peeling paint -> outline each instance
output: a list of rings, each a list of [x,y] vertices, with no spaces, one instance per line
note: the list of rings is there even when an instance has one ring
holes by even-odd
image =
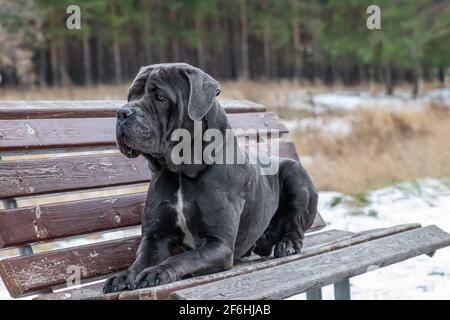
[[[31,135],[35,135],[35,130],[28,124],[26,124],[27,130],[27,132]]]
[[[40,219],[42,213],[41,209],[39,205],[37,205],[35,210],[35,214],[37,219]]]
[[[48,234],[48,232],[45,227],[39,225],[39,224],[35,219],[33,222],[33,227],[36,234],[37,238],[42,239],[42,238],[46,238]]]
[[[93,258],[99,256],[99,253],[94,250],[94,252],[90,252],[89,255],[89,256]]]

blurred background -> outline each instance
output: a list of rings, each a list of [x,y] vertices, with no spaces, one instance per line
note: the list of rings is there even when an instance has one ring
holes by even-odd
[[[265,105],[283,119],[290,130],[303,164],[311,174],[320,194],[320,210],[330,227],[358,231],[404,223],[436,224],[450,232],[450,1],[446,0],[308,0],[136,0],[132,1],[104,0],[81,1],[53,0],[0,0],[0,100],[40,100],[125,99],[127,87],[141,66],[161,62],[186,62],[203,69],[221,82],[222,90],[221,98],[248,99]],[[390,299],[426,298],[443,299],[450,297],[450,253],[443,249],[432,259],[421,257],[355,278],[351,287],[355,298]],[[377,4],[381,10],[381,30],[369,30],[366,25],[368,5]],[[66,27],[67,7],[74,4],[81,8],[81,29],[70,30]]]

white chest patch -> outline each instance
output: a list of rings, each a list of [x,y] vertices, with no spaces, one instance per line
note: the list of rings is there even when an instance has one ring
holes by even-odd
[[[176,221],[177,226],[181,229],[184,234],[184,236],[183,243],[187,246],[191,248],[195,248],[195,240],[187,226],[186,219],[183,212],[184,206],[183,194],[182,190],[181,175],[179,177],[179,187],[177,193],[177,203],[175,207],[177,214],[177,223]]]

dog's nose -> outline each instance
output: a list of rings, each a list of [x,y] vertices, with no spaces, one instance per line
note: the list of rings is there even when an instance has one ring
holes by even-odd
[[[134,112],[133,110],[128,107],[122,107],[118,110],[117,114],[117,118],[122,121],[123,121],[131,116]]]

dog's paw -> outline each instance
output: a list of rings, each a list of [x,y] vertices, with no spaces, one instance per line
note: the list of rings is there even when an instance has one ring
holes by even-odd
[[[177,280],[175,272],[172,268],[163,266],[153,266],[155,267],[150,267],[143,270],[136,278],[134,284],[133,289],[137,289],[156,286],[172,282]]]
[[[270,256],[272,252],[273,244],[269,238],[266,232],[257,240],[257,241],[254,248],[253,247],[253,252],[262,257]]]
[[[105,294],[108,293],[121,291],[129,289],[132,289],[136,278],[136,274],[134,271],[128,270],[126,271],[121,273],[116,276],[109,278],[105,283],[104,288],[103,286],[103,291]]]
[[[274,256],[277,258],[284,257],[295,254],[300,253],[302,246],[302,241],[300,240],[282,240],[275,245],[274,252]]]

